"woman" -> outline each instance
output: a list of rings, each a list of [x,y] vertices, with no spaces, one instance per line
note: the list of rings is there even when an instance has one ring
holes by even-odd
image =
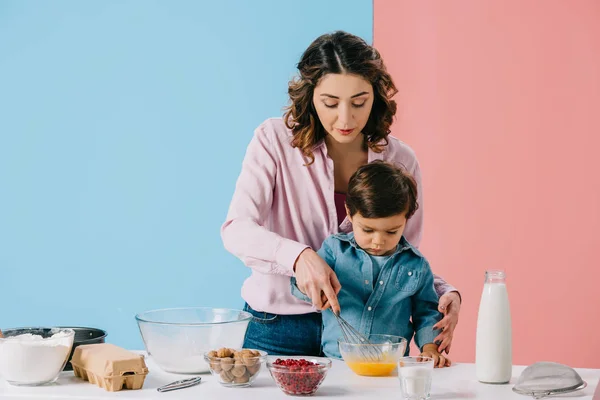
[[[298,65],[299,76],[290,82],[288,90],[291,103],[283,118],[269,119],[258,127],[248,147],[227,217],[221,231],[224,247],[244,262],[253,271],[242,287],[242,296],[246,302],[245,309],[255,316],[246,333],[244,346],[282,355],[320,355],[321,315],[317,311],[330,306],[334,312],[339,310],[337,294],[341,288],[333,270],[316,253],[325,238],[334,233],[351,231],[351,223],[345,217],[345,195],[350,177],[360,166],[377,159],[403,165],[417,179],[420,207],[405,228],[404,236],[415,247],[419,246],[422,234],[422,191],[420,169],[413,151],[406,144],[388,135],[396,110],[396,103],[392,99],[397,90],[377,50],[360,38],[345,32],[321,35],[305,51]],[[440,343],[439,351],[449,351],[460,308],[460,297],[457,290],[436,275],[433,283],[440,299],[439,308],[446,315],[434,328],[444,330],[435,340]],[[294,275],[298,287],[314,301],[312,306],[294,297],[290,290],[290,279]]]

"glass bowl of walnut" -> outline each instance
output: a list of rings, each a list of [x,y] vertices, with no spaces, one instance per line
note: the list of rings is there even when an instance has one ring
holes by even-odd
[[[219,348],[221,349],[209,351],[204,356],[211,372],[217,379],[220,384],[226,387],[246,387],[250,386],[260,371],[263,365],[266,361],[267,353],[259,350],[245,349]]]

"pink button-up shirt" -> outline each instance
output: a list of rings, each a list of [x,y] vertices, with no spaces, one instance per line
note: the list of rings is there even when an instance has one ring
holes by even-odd
[[[242,297],[254,310],[278,314],[302,314],[316,311],[313,306],[294,297],[290,290],[290,277],[294,275],[293,266],[300,253],[308,246],[317,251],[326,237],[334,233],[351,231],[352,227],[347,218],[339,226],[334,198],[334,166],[324,142],[314,148],[314,163],[308,167],[300,149],[291,147],[292,133],[285,125],[281,117],[267,120],[258,127],[248,147],[226,219],[221,229],[222,240],[226,249],[239,258],[252,270],[251,276],[245,280],[242,289]],[[412,149],[396,138],[388,136],[389,143],[381,153],[368,151],[368,162],[380,159],[403,166],[412,173],[418,184],[419,208],[407,223],[404,236],[413,246],[418,247],[421,241],[423,221],[423,210],[421,177],[418,162]],[[441,278],[434,275],[436,292],[440,295],[454,289]]]

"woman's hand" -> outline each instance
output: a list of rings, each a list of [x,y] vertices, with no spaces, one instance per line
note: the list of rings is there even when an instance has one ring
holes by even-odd
[[[441,354],[444,351],[449,354],[455,328],[458,322],[459,315],[461,304],[458,292],[452,291],[440,296],[438,310],[445,315],[433,328],[444,330],[433,341],[440,344],[438,350]]]
[[[434,368],[438,368],[449,367],[451,364],[451,360],[441,354],[438,347],[434,343],[430,343],[423,346],[423,352],[419,355],[426,357],[431,357],[434,361]]]
[[[321,310],[331,307],[333,312],[339,313],[340,309],[337,296],[341,288],[341,286],[333,269],[312,249],[306,248],[299,256],[294,266],[296,282],[298,289],[309,297],[315,307]]]

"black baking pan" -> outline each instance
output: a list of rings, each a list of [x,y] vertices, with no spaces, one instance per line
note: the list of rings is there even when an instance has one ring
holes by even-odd
[[[66,328],[73,329],[75,333],[73,346],[67,362],[63,370],[66,371],[72,371],[72,366],[70,361],[77,346],[82,345],[92,344],[105,343],[105,339],[107,335],[107,332],[101,329],[88,327],[71,327],[63,326],[59,328]]]

